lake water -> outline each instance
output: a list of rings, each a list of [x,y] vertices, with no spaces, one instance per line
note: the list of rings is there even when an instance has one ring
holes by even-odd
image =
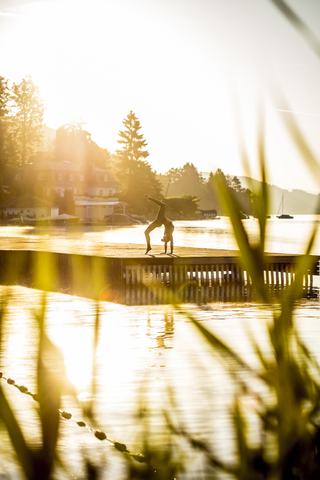
[[[51,245],[54,240],[59,241],[66,239],[74,243],[74,253],[79,252],[78,241],[80,240],[101,245],[108,243],[122,243],[145,244],[144,231],[147,225],[133,225],[135,226],[121,227],[86,226],[60,227],[48,227],[16,226],[0,227],[0,238],[7,239],[11,238],[16,241],[18,237],[23,241],[38,239]],[[235,249],[237,248],[230,222],[227,216],[218,220],[186,221],[175,221],[174,239],[175,245],[208,248]],[[313,223],[319,224],[320,215],[296,215],[292,220],[281,220],[273,217],[267,221],[267,234],[266,251],[278,253],[304,253],[306,243],[312,230]],[[258,239],[259,233],[258,221],[252,218],[243,221],[250,237],[253,242]],[[151,233],[151,245],[163,245],[161,241],[163,231],[161,227]],[[314,252],[320,252],[320,237],[318,236]]]
[[[149,405],[152,441],[155,446],[162,441],[163,409],[170,413],[177,424],[182,424],[197,438],[206,439],[215,454],[226,461],[233,461],[234,442],[229,411],[237,385],[219,362],[186,315],[166,305],[126,306],[103,302],[100,306],[100,325],[96,358],[94,406],[98,428],[107,433],[109,439],[125,443],[132,452],[141,450],[145,422],[140,422],[137,415],[141,402]],[[67,374],[58,373],[63,386],[72,383],[76,396],[65,390],[62,408],[73,414],[76,419],[83,419],[82,406],[88,405],[92,394],[92,367],[96,306],[93,301],[51,292],[47,295],[46,322],[48,336],[61,352]],[[2,332],[1,370],[20,384],[25,384],[31,391],[36,392],[36,355],[38,340],[35,313],[41,308],[42,292],[15,286],[10,291],[10,300]],[[250,303],[216,303],[205,305],[185,305],[185,309],[234,349],[251,365],[258,366],[248,334],[249,329],[263,350],[268,353],[267,326],[273,316],[266,306]],[[73,421],[62,421],[59,442],[59,454],[70,466],[70,474],[58,473],[57,478],[84,478],[83,458],[87,457],[103,466],[102,478],[125,478],[125,463],[122,455],[105,442],[99,442],[88,430],[79,428]],[[78,227],[66,228],[1,227],[0,232],[3,242],[26,243],[36,238],[51,245],[66,238],[73,242],[76,253],[79,240],[103,244],[107,242],[143,244],[145,225],[131,227],[82,229]],[[223,217],[219,220],[175,223],[175,244],[185,246],[231,249],[236,247],[229,220]],[[292,220],[269,219],[268,223],[266,251],[280,253],[303,253],[314,222],[319,222],[320,217],[297,216]],[[3,381],[3,389],[11,404],[29,442],[38,443],[39,423],[35,410],[36,402]],[[319,300],[302,300],[296,308],[296,321],[302,336],[320,363],[320,339]],[[17,479],[23,478],[15,466],[10,442],[1,427],[0,473],[4,478]],[[197,472],[203,469],[202,459],[190,456],[189,470],[178,478],[197,478]],[[259,232],[257,220],[250,219],[244,221],[250,237],[254,242]],[[150,235],[153,245],[161,245],[161,232],[159,228]],[[320,254],[320,245],[318,236],[313,253]],[[251,440],[254,446],[257,434],[253,424]],[[263,395],[263,386],[256,384],[254,388]],[[2,296],[8,296],[8,290],[1,286]]]

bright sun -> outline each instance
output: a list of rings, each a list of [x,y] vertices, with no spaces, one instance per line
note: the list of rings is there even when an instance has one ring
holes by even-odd
[[[187,162],[195,164],[200,172],[209,172],[221,168],[226,173],[239,176],[245,174],[240,158],[235,131],[234,91],[240,98],[243,128],[254,179],[258,178],[256,117],[257,89],[262,90],[262,101],[266,103],[266,143],[271,182],[285,188],[319,189],[317,180],[301,170],[300,156],[279,119],[290,113],[269,101],[270,88],[279,81],[293,110],[311,115],[299,115],[299,120],[310,138],[311,147],[318,152],[319,111],[316,103],[320,66],[296,32],[284,28],[285,20],[281,20],[268,2],[255,2],[249,7],[246,2],[183,2],[176,0],[169,2],[138,0],[45,0],[41,1],[25,0],[18,6],[0,10],[0,43],[6,47],[0,50],[1,75],[16,83],[29,74],[39,87],[45,106],[45,123],[54,129],[73,121],[82,121],[99,146],[115,152],[123,120],[132,109],[139,118],[150,155],[148,162],[158,173],[165,173],[172,167],[181,167]],[[318,18],[310,6],[313,2],[304,2],[311,18]]]

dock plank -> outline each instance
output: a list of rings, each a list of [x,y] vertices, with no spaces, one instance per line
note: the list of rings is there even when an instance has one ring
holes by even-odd
[[[220,258],[233,257],[240,257],[240,252],[236,250],[224,249],[216,249],[189,247],[175,247],[173,256],[163,254],[163,246],[159,245],[154,245],[148,255],[145,255],[146,246],[142,244],[124,243],[111,243],[97,242],[74,239],[39,237],[0,237],[0,250],[27,250],[86,255],[104,257],[121,258],[144,259],[171,258],[187,258],[191,257],[195,258],[208,257]],[[278,253],[269,253],[268,256],[279,258],[290,258],[297,257],[297,255]]]

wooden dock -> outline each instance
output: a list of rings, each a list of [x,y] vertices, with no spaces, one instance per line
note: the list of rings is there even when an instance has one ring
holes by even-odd
[[[182,302],[205,303],[212,301],[227,301],[250,300],[254,298],[254,289],[248,273],[243,269],[239,252],[231,250],[197,249],[182,247],[176,247],[174,255],[161,254],[161,246],[155,246],[148,255],[144,255],[146,245],[124,244],[105,244],[92,242],[49,239],[30,238],[21,246],[21,240],[2,241],[2,248],[0,252],[0,284],[17,284],[52,291],[58,291],[85,297],[127,304],[153,304],[170,302],[173,294],[178,296]],[[300,255],[278,254],[268,254],[264,272],[265,283],[276,295],[293,282]],[[319,274],[319,256],[312,256],[312,264],[304,277],[304,296],[314,295],[313,276]]]

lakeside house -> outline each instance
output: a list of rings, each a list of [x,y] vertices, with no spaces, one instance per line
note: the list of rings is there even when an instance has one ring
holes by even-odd
[[[8,221],[15,219],[20,219],[21,222],[25,222],[29,220],[34,220],[49,217],[57,217],[59,214],[59,206],[52,204],[52,202],[34,196],[30,194],[25,194],[20,197],[9,199],[1,204],[0,205],[0,219]]]
[[[7,222],[16,221],[26,223],[30,221],[41,220],[58,220],[61,216],[60,207],[47,200],[41,199],[30,194],[26,194],[19,197],[10,199],[0,204],[0,219]],[[94,222],[108,221],[112,223],[114,215],[117,215],[117,223],[142,223],[126,215],[125,209],[127,205],[117,199],[113,198],[99,201],[98,199],[86,198],[84,197],[79,199],[75,200],[75,218],[85,221]]]
[[[22,168],[16,170],[11,180],[11,190],[17,193],[17,198],[9,200],[0,207],[0,214],[2,219],[18,218],[19,217],[33,219],[55,217],[61,213],[58,206],[52,207],[53,203],[62,203],[57,200],[68,197],[74,200],[74,213],[80,219],[86,221],[102,221],[120,211],[124,213],[125,205],[114,197],[121,186],[109,171],[98,167],[93,163],[83,165],[67,161],[57,161],[43,159],[32,164],[27,164]],[[35,195],[25,195],[19,196],[19,192],[25,190],[26,185]]]
[[[94,163],[83,165],[66,161],[42,160],[33,164],[27,164],[22,168],[16,170],[11,183],[12,187],[17,191],[26,184],[31,185],[33,190],[37,196],[52,198],[52,194],[56,193],[61,197],[65,197],[67,191],[71,191],[74,197],[79,196],[97,197],[104,198],[111,197],[118,191],[120,186],[113,176],[108,170],[96,167]]]

